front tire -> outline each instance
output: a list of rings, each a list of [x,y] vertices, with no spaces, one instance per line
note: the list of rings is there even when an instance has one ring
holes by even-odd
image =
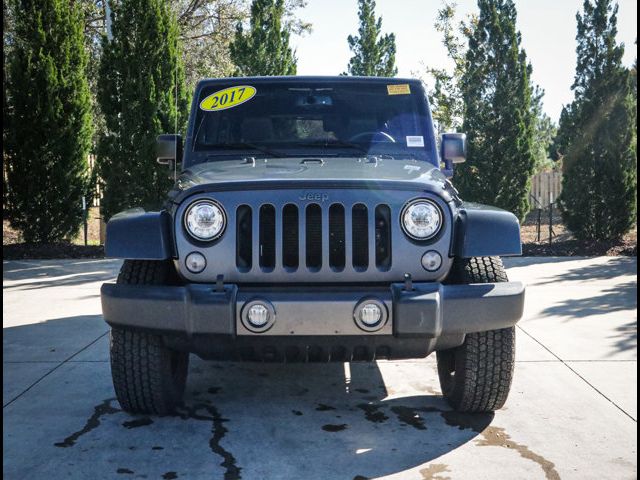
[[[444,398],[459,412],[490,412],[501,408],[507,400],[512,380],[515,360],[515,327],[467,334],[464,342],[461,346],[437,352],[437,363],[440,383]],[[455,261],[449,281],[456,284],[505,282],[509,281],[500,257],[476,257]]]
[[[110,352],[112,377],[116,396],[123,410],[133,413],[158,414],[162,415],[170,413],[181,403],[187,379],[189,354],[172,350],[165,345],[161,335],[113,327],[110,334]],[[123,265],[116,283],[129,284],[159,285],[168,284],[172,281],[174,272],[171,262],[126,260]]]

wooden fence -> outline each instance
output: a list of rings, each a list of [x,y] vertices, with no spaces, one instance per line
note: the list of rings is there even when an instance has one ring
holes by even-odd
[[[562,190],[562,172],[543,172],[537,174],[532,177],[530,196],[531,195],[530,201],[532,209],[539,208],[547,208],[551,202],[555,203]]]

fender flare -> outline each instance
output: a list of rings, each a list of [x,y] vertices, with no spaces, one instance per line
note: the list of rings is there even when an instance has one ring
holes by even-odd
[[[520,234],[520,226],[518,218],[513,214],[505,210],[479,204],[464,202],[458,211],[454,223],[454,234],[452,244],[452,255],[463,258],[490,256],[518,256],[522,254],[522,246]]]
[[[105,256],[109,258],[144,260],[166,260],[174,257],[175,248],[172,232],[172,222],[171,215],[165,210],[157,212],[146,212],[140,208],[122,211],[112,217],[106,225]]]

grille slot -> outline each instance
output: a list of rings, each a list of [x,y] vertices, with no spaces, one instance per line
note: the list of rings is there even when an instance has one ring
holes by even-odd
[[[243,272],[249,271],[252,266],[252,208],[246,205],[242,205],[237,208],[236,217],[236,265],[239,270]]]
[[[260,247],[259,253],[260,257],[259,261],[261,268],[269,270],[275,268],[275,257],[276,253],[275,238],[276,228],[275,209],[273,205],[266,204],[261,206],[259,215],[260,227],[259,237]]]
[[[297,269],[299,265],[299,214],[298,207],[293,204],[287,204],[283,209],[282,231],[283,243],[283,248],[282,255],[284,267],[290,269]]]
[[[342,271],[345,266],[345,212],[344,207],[340,204],[332,204],[329,210],[329,266],[336,271]]]
[[[240,272],[254,271],[258,266],[261,272],[272,272],[281,269],[292,273],[306,267],[306,271],[316,272],[328,270],[337,273],[347,271],[363,272],[375,267],[379,271],[389,271],[392,266],[392,215],[390,205],[367,205],[363,203],[346,206],[341,203],[322,205],[314,202],[303,206],[291,203],[282,205],[265,203],[259,206],[240,205],[236,211],[236,266]]]
[[[364,271],[368,268],[369,258],[368,223],[368,209],[366,205],[362,204],[355,204],[352,209],[352,256],[354,269],[360,271]]]
[[[388,271],[391,265],[391,255],[392,251],[391,244],[391,215],[390,208],[386,205],[378,205],[375,210],[375,238],[376,260],[376,266],[381,270]]]
[[[321,207],[317,204],[309,204],[306,209],[306,219],[305,223],[306,229],[306,264],[309,269],[317,271],[322,267],[322,212]]]

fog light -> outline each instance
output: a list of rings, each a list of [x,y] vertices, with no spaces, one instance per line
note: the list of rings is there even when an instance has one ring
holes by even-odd
[[[369,298],[361,300],[356,306],[354,312],[354,320],[358,327],[368,332],[373,332],[381,329],[386,324],[387,318],[387,310],[383,302],[376,299]]]
[[[256,333],[262,333],[267,331],[274,325],[276,314],[274,307],[270,303],[265,300],[255,299],[245,304],[242,309],[241,314],[241,323],[250,331]]]
[[[380,320],[382,316],[382,312],[379,306],[375,304],[371,303],[366,303],[360,310],[359,315],[360,319],[365,325],[369,326],[373,326],[377,324]]]
[[[436,251],[430,250],[425,253],[422,257],[421,262],[424,269],[431,272],[436,271],[441,267],[442,263],[442,258],[440,254]]]
[[[269,310],[263,305],[257,304],[250,307],[247,314],[248,321],[250,322],[253,327],[259,328],[263,327],[268,323],[269,319]]]
[[[186,268],[192,273],[200,273],[205,269],[206,265],[206,261],[205,256],[198,252],[192,252],[186,256],[185,261]]]

